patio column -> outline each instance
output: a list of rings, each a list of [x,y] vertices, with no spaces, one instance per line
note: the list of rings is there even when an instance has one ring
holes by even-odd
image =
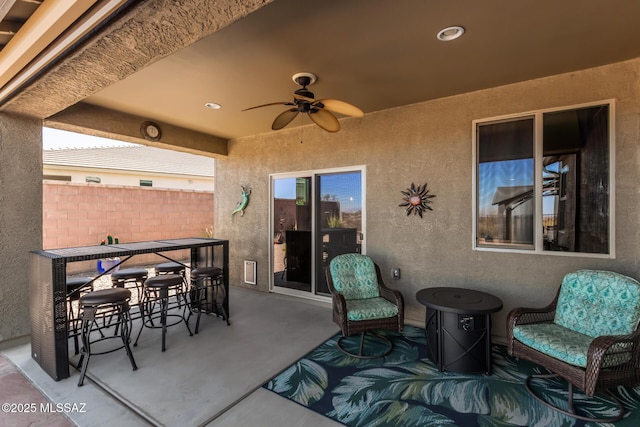
[[[28,256],[29,251],[41,248],[42,242],[42,121],[38,119],[8,114],[0,112],[0,347],[6,346],[8,341],[29,334]]]

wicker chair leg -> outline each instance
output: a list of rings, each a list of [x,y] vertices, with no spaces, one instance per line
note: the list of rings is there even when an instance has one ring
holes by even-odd
[[[624,414],[624,408],[620,400],[607,389],[604,393],[614,402],[617,407],[619,412],[618,415],[608,418],[594,418],[576,414],[574,406],[573,395],[573,385],[569,381],[568,384],[567,411],[548,402],[536,394],[531,387],[530,384],[531,379],[542,379],[558,377],[558,374],[541,374],[537,375],[529,375],[525,380],[525,386],[530,395],[543,404],[563,414],[580,420],[601,423],[613,423],[623,418]]]
[[[349,338],[348,336],[341,336],[338,340],[337,344],[339,349],[346,355],[360,359],[372,359],[384,357],[388,355],[393,349],[393,345],[391,341],[387,338],[383,336],[378,335],[370,334],[384,343],[386,347],[384,351],[375,354],[369,355],[364,355],[364,344],[366,332],[362,332],[360,336],[359,352],[357,354],[349,351],[343,347],[343,340]]]

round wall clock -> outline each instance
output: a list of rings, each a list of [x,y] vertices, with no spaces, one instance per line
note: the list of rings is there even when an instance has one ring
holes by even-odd
[[[153,122],[149,121],[144,121],[141,126],[141,133],[144,138],[151,141],[156,141],[160,140],[162,134],[159,125]]]

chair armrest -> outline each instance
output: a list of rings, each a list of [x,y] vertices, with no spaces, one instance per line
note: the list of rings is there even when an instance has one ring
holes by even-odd
[[[390,289],[385,286],[379,286],[380,296],[389,301],[396,304],[399,308],[403,308],[404,304],[403,296],[400,291]]]
[[[383,280],[380,268],[376,263],[375,265],[378,282],[378,286],[379,292],[381,297],[395,304],[398,308],[398,319],[399,325],[400,331],[404,324],[404,299],[401,292],[387,287]]]
[[[399,291],[390,289],[391,288],[386,287],[386,285],[382,284],[379,283],[378,290],[379,288],[380,296],[386,299],[391,302],[397,303],[399,299],[402,299],[402,295]]]
[[[556,307],[554,304],[549,306],[541,308],[529,308],[521,307],[513,309],[508,316],[508,325],[510,330],[517,325],[543,323],[549,323],[554,320]]]
[[[388,288],[384,284],[381,286],[379,286],[380,295],[387,300],[395,304],[398,308],[398,331],[401,332],[403,328],[404,324],[404,299],[402,295],[399,291]]]
[[[524,324],[547,323],[552,322],[554,318],[560,291],[560,287],[556,293],[555,297],[551,303],[545,307],[537,308],[518,307],[510,311],[507,318],[507,331],[509,335],[515,326]],[[511,335],[507,338],[511,339]]]
[[[609,356],[617,354],[628,354],[628,360],[636,363],[640,363],[634,355],[640,351],[640,328],[633,333],[625,335],[601,336],[595,338],[590,344],[587,355],[587,370],[592,366],[592,369],[600,369],[605,358],[605,356]]]
[[[330,293],[332,297],[334,311],[342,314],[346,314],[346,301],[343,295],[336,290],[333,284],[333,279],[330,272],[330,268],[326,266],[325,271],[325,276],[328,288]]]
[[[595,338],[590,345],[587,354],[587,361],[585,371],[585,380],[584,391],[591,397],[598,387],[608,388],[614,384],[607,384],[603,385],[599,383],[602,369],[606,369],[609,377],[616,378],[616,384],[620,385],[620,378],[624,378],[627,383],[626,385],[635,386],[638,384],[640,372],[640,328],[634,332],[626,335],[602,336]]]
[[[335,292],[337,293],[332,293],[333,305],[334,311],[336,311],[341,314],[341,315],[346,316],[347,310],[346,305],[346,301],[343,295],[339,293]]]
[[[557,294],[556,297],[552,303],[545,307],[539,308],[530,308],[522,307],[516,308],[510,311],[507,318],[507,346],[509,355],[513,355],[514,338],[513,333],[514,328],[519,325],[530,324],[550,323],[554,320],[557,301]]]
[[[403,308],[404,303],[402,294],[398,291],[390,288],[384,283],[381,272],[380,268],[376,263],[375,266],[378,283],[378,289],[381,297],[399,306]]]

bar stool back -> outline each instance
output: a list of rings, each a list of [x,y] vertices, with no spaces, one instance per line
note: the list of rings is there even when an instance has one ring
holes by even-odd
[[[88,277],[74,277],[76,278],[66,277],[67,309],[67,319],[69,338],[74,338],[74,354],[79,354],[79,348],[80,322],[79,313],[79,307],[78,300],[83,295],[93,291],[92,278]],[[75,304],[77,307],[73,308]]]
[[[143,285],[148,276],[147,270],[143,268],[128,268],[124,269],[121,269],[111,274],[111,278],[113,287],[126,288],[130,288],[132,285],[136,287],[137,291],[137,302],[139,305],[142,298],[143,289]]]
[[[162,329],[162,351],[166,351],[166,335],[167,327],[176,325],[180,323],[184,322],[190,335],[193,335],[188,323],[188,317],[184,317],[188,306],[183,286],[183,277],[175,274],[166,274],[148,278],[144,283],[144,293],[143,300],[140,306],[141,310],[141,315],[143,323],[134,344],[136,347],[142,331],[145,327]],[[170,313],[170,310],[177,308],[178,312],[181,308],[183,313]],[[160,320],[160,325],[155,324],[154,320]],[[171,303],[170,298],[175,298],[175,302]],[[156,310],[156,305],[159,305],[159,310]],[[167,320],[172,317],[172,321]]]
[[[90,358],[92,356],[110,353],[124,348],[129,358],[133,371],[137,370],[137,366],[130,348],[131,320],[129,313],[129,304],[131,293],[129,289],[114,288],[94,291],[80,297],[79,304],[81,327],[82,346],[80,359],[77,366],[81,371],[78,386],[82,386]],[[91,346],[99,342],[112,339],[119,339],[123,342],[121,346],[98,352],[92,352]],[[115,331],[113,335],[104,335],[101,330],[115,326]],[[110,318],[109,324],[104,323],[100,327],[98,320]],[[91,333],[96,330],[100,331],[100,336],[92,339]],[[113,322],[114,316],[116,320]]]
[[[230,325],[227,313],[223,304],[226,294],[223,284],[223,270],[217,267],[201,267],[192,270],[190,275],[191,285],[190,289],[191,303],[191,311],[189,317],[193,311],[197,313],[197,318],[195,332],[197,334],[199,330],[200,319],[203,312],[210,314],[215,313],[217,317],[221,314],[227,325]]]

